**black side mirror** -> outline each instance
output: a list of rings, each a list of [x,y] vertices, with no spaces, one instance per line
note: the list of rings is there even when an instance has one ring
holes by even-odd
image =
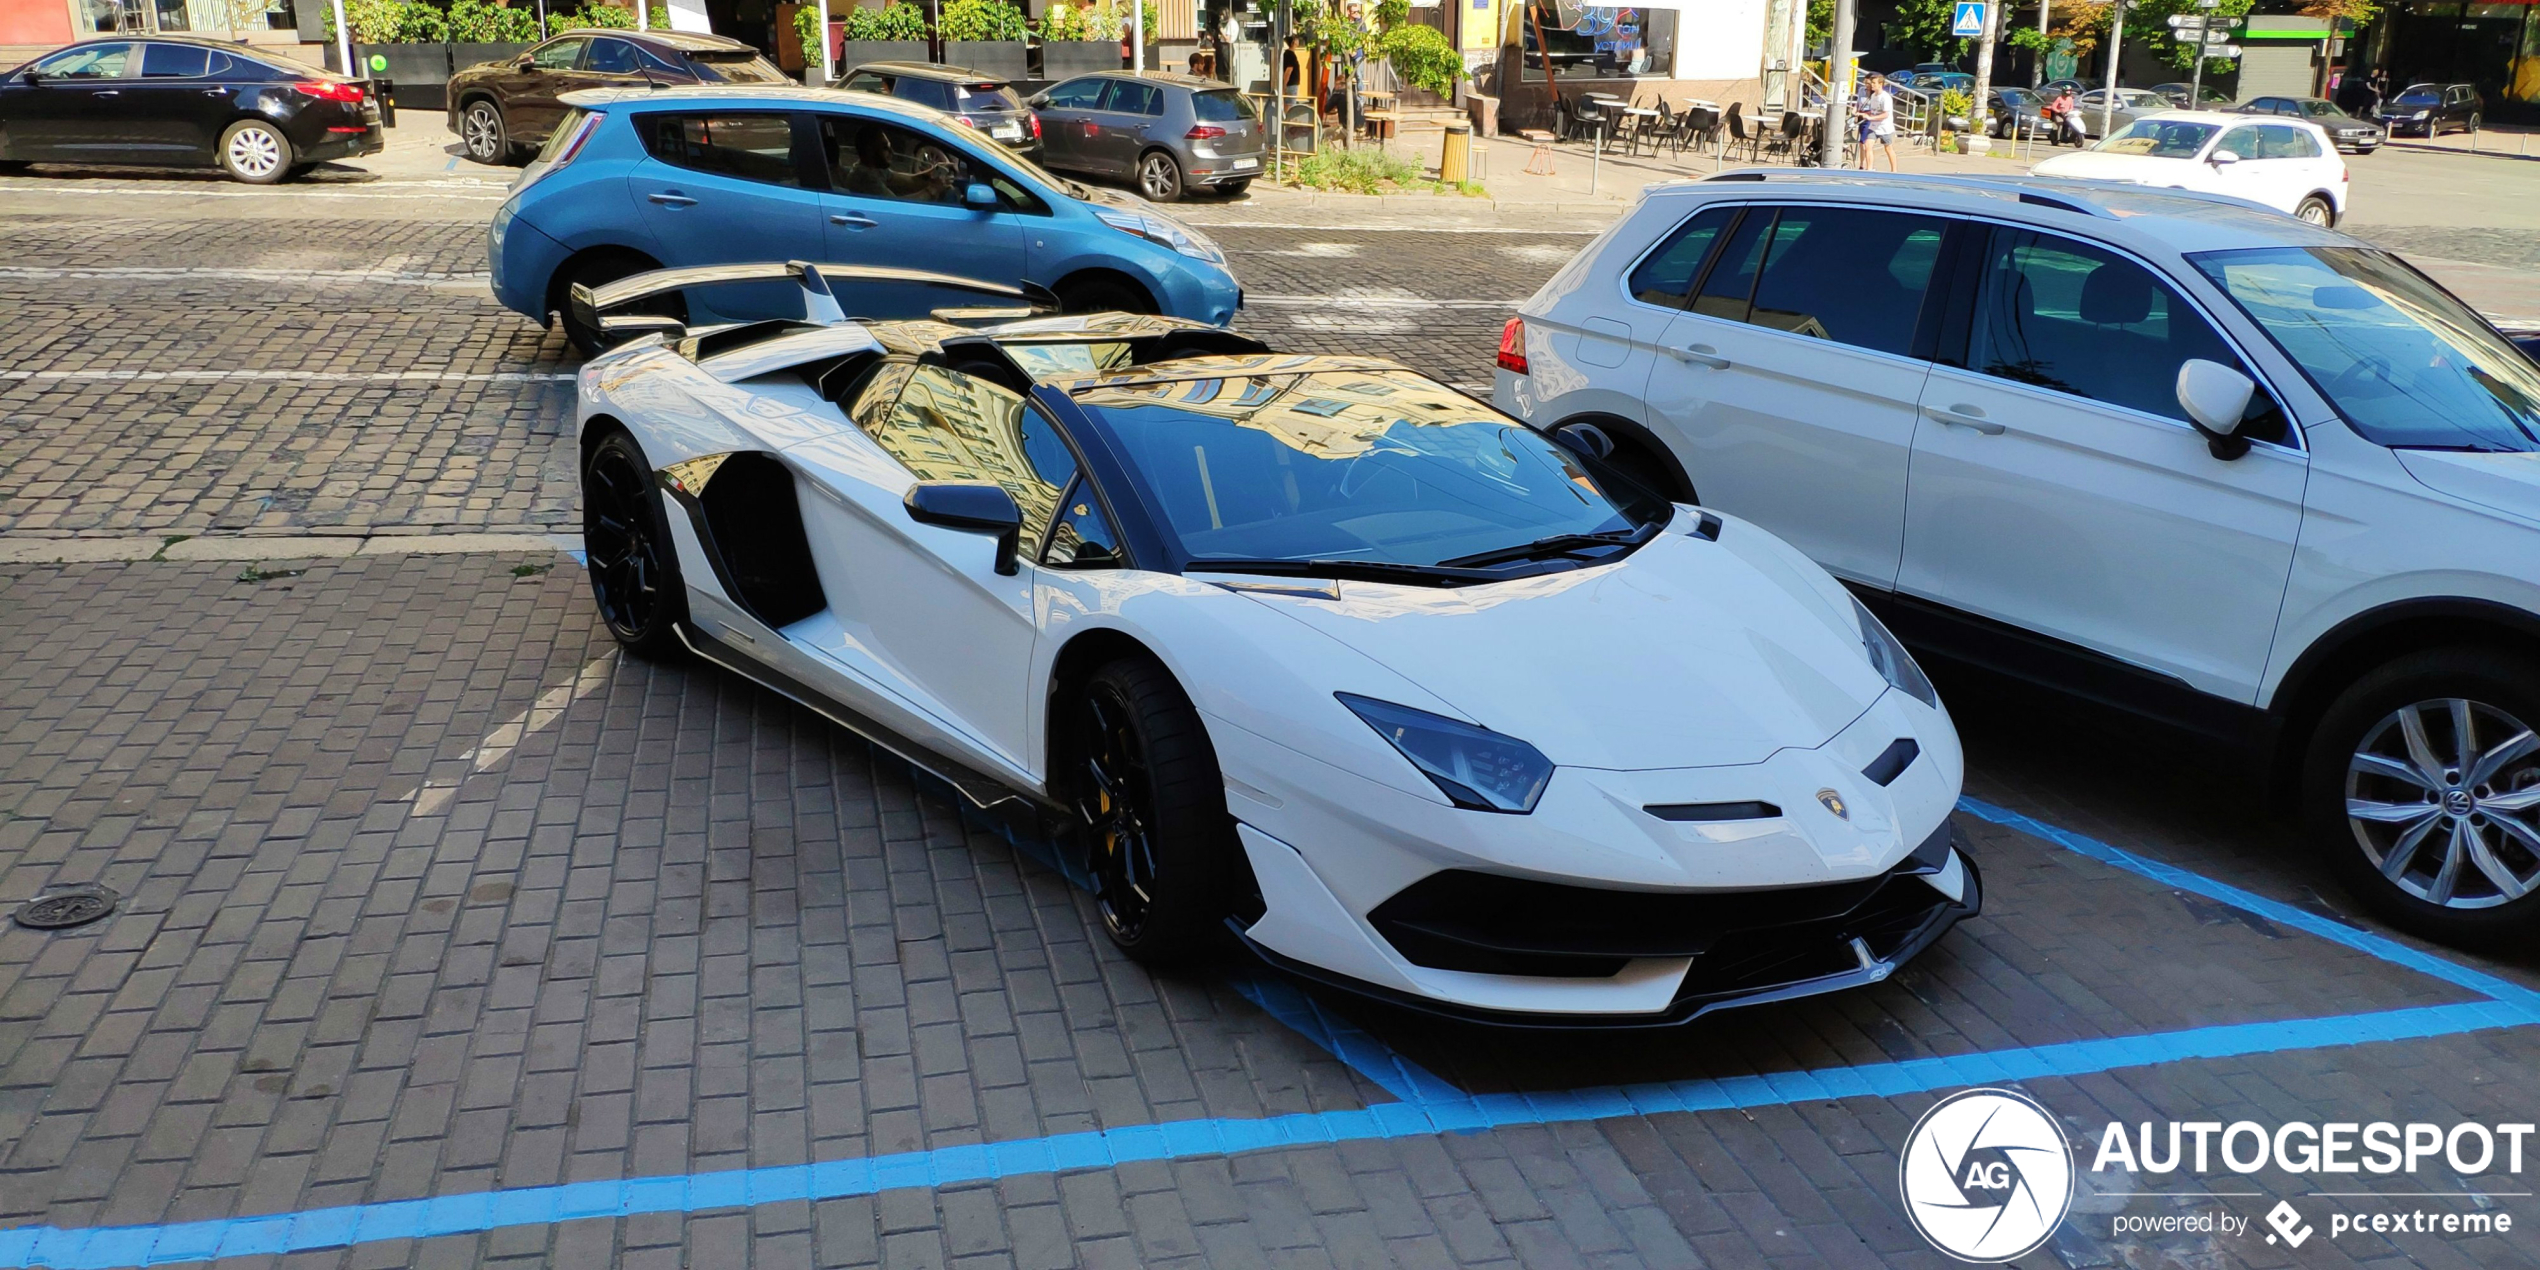
[[[1003,576],[1016,574],[1021,511],[1009,492],[994,484],[962,482],[922,481],[909,488],[903,503],[911,518],[917,522],[969,532],[996,534],[995,572]]]

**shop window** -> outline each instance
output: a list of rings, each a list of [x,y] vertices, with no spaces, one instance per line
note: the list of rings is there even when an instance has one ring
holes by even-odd
[[[1556,25],[1560,11],[1549,5],[1531,10],[1521,5],[1511,7],[1509,42],[1522,48],[1522,77],[1528,82],[1542,82],[1547,46],[1554,76],[1599,79],[1638,77],[1673,77],[1678,14],[1672,10],[1588,7],[1571,10],[1575,20],[1568,27]]]

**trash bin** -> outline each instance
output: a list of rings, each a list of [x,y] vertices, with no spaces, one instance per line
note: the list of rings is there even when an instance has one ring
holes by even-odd
[[[1444,124],[1444,137],[1440,171],[1440,182],[1450,185],[1460,185],[1469,180],[1470,164],[1471,124],[1461,121],[1450,121]]]

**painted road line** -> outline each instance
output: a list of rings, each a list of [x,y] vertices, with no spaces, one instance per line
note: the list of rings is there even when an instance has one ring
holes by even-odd
[[[169,370],[110,369],[50,370],[0,369],[0,381],[149,383],[164,382],[313,382],[336,383],[525,383],[572,382],[577,376],[571,372],[465,372],[446,370],[419,370],[395,372],[340,372],[285,370]]]
[[[127,187],[108,189],[81,186],[45,187],[28,184],[0,185],[0,201],[13,194],[40,197],[91,197],[107,193],[119,198],[150,197],[238,199],[243,198],[285,198],[295,203],[313,199],[468,201],[502,202],[509,195],[499,192],[477,194],[421,187],[410,192],[366,188],[354,190],[292,188],[268,190],[233,190],[198,188]]]
[[[1551,236],[1592,236],[1602,233],[1603,229],[1532,229],[1519,227],[1435,225],[1417,223],[1387,224],[1306,224],[1272,221],[1211,220],[1189,215],[1186,210],[1182,215],[1194,225],[1210,229],[1262,229],[1322,233],[1414,232],[1425,234]]]
[[[618,658],[611,651],[588,663],[573,682],[553,688],[537,697],[530,707],[494,729],[474,748],[459,757],[452,766],[464,766],[466,771],[425,781],[410,798],[409,817],[424,817],[444,812],[467,777],[485,772],[509,758],[522,741],[558,723],[570,705],[609,684]]]
[[[175,281],[190,279],[301,283],[324,285],[406,285],[440,288],[490,286],[490,274],[485,271],[399,271],[344,269],[294,269],[231,267],[100,267],[0,266],[0,281],[104,280]]]
[[[0,1266],[98,1270],[299,1251],[627,1216],[729,1210],[1185,1158],[1672,1113],[1723,1111],[1855,1097],[1900,1097],[1965,1086],[2086,1075],[2127,1067],[2443,1036],[2540,1022],[2512,1005],[2483,1002],[2284,1022],[2225,1026],[1898,1062],[1535,1094],[1500,1094],[1251,1119],[1200,1119],[818,1163],[521,1188],[248,1217],[156,1225],[75,1229],[28,1227],[0,1232]]]
[[[274,535],[238,536],[194,536],[178,535],[47,538],[0,534],[0,564],[47,564],[150,561],[181,562],[225,561],[231,562],[433,554],[492,554],[560,552],[579,556],[578,538],[562,534],[460,532],[456,533],[367,535],[307,531]]]
[[[1292,295],[1246,295],[1243,301],[1244,307],[1306,308],[1407,309],[1481,309],[1502,310],[1513,309],[1523,302],[1523,297],[1504,300],[1434,299],[1409,294],[1354,296],[1344,293],[1324,296]]]

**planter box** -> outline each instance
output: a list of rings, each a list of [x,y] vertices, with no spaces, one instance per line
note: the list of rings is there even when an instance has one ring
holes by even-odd
[[[944,45],[944,64],[976,71],[986,76],[1011,81],[1022,81],[1028,76],[1027,47],[1023,41],[946,41]]]
[[[841,77],[868,63],[887,61],[904,61],[925,62],[929,59],[927,42],[922,41],[842,41],[837,63]]]
[[[1040,46],[1042,69],[1040,78],[1053,82],[1061,81],[1097,71],[1116,71],[1122,67],[1117,40],[1046,42]]]
[[[361,67],[354,74],[368,78],[384,78],[391,83],[395,107],[404,110],[423,112],[446,112],[446,86],[452,71],[448,45],[432,44],[356,45],[353,52]],[[371,70],[374,57],[386,59],[385,70]]]

